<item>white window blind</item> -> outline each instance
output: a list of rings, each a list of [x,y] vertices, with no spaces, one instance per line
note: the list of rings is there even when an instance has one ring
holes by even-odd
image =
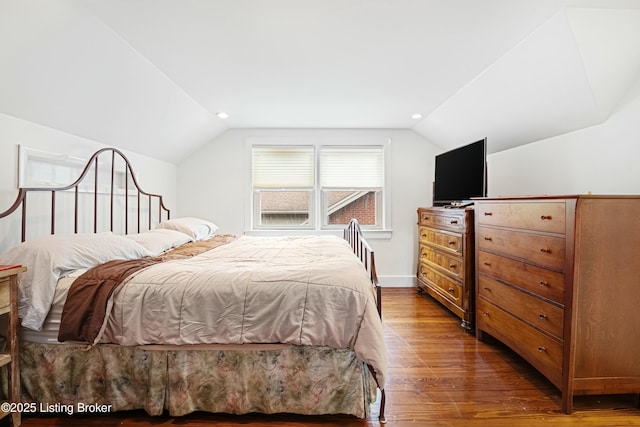
[[[384,184],[383,147],[323,147],[321,152],[320,171],[320,186],[327,188],[382,188]]]
[[[280,147],[262,146],[260,147],[253,147],[252,154],[252,163],[253,184],[254,188],[313,188],[315,184],[315,171],[314,150],[314,146],[296,147]]]

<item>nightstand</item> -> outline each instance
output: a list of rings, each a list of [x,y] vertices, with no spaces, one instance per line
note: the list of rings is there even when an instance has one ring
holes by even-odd
[[[18,283],[17,278],[20,273],[26,271],[26,267],[19,266],[6,266],[0,265],[0,316],[8,316],[6,336],[7,342],[7,347],[5,351],[0,354],[0,366],[7,366],[8,390],[9,402],[20,403],[19,349],[18,332],[18,325],[19,321],[18,310]],[[18,410],[7,412],[0,410],[0,418],[4,418],[7,415],[11,415],[11,425],[18,427],[21,423],[21,414]]]

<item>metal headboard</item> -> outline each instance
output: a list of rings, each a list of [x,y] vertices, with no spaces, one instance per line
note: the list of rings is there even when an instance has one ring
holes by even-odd
[[[19,188],[17,198],[11,207],[5,211],[0,213],[0,218],[6,217],[21,208],[21,242],[26,241],[27,223],[27,206],[28,194],[37,193],[50,193],[51,202],[50,209],[50,233],[55,235],[56,227],[56,194],[63,192],[74,192],[74,215],[73,222],[74,233],[79,233],[79,200],[80,186],[87,177],[93,172],[94,181],[92,189],[82,191],[89,192],[88,196],[93,198],[93,233],[98,232],[99,210],[98,201],[100,195],[106,196],[108,203],[109,227],[110,231],[114,231],[114,202],[117,197],[124,197],[124,234],[129,233],[129,208],[130,190],[137,196],[137,206],[133,206],[137,216],[137,232],[141,232],[141,212],[146,208],[148,215],[147,227],[152,228],[152,202],[157,199],[157,222],[170,218],[170,210],[166,208],[161,195],[149,193],[141,189],[137,181],[130,162],[122,152],[114,148],[104,148],[94,153],[88,161],[81,174],[72,184],[63,187],[35,188]],[[99,156],[108,157],[110,153],[110,183],[107,189],[99,191],[98,185],[99,175]],[[124,161],[124,193],[119,195],[115,183],[116,168],[116,154]],[[131,190],[129,186],[130,178],[133,184]]]

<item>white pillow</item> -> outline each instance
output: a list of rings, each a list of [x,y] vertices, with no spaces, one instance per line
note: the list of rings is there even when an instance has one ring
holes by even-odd
[[[155,255],[160,254],[168,250],[186,243],[193,241],[193,238],[181,232],[169,229],[152,229],[142,233],[126,235],[126,237],[135,241]]]
[[[19,314],[22,319],[22,325],[35,330],[40,330],[52,304],[57,282],[60,277],[82,268],[90,268],[111,260],[136,259],[154,255],[151,252],[133,240],[109,233],[97,234],[68,234],[50,235],[19,244],[0,256],[0,264],[21,264],[27,267],[27,271],[19,276]]]
[[[182,217],[180,218],[172,219],[164,221],[157,225],[157,229],[169,229],[179,231],[192,237],[196,241],[203,240],[213,236],[215,232],[220,228],[217,225],[209,221],[203,219],[192,217]]]

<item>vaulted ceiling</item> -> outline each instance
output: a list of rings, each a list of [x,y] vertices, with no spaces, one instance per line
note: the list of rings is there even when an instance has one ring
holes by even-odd
[[[491,153],[602,123],[612,114],[640,73],[640,0],[134,0],[0,0],[0,112],[54,129],[176,163],[229,128],[411,128],[445,150],[487,136]],[[221,110],[229,114],[226,120],[215,115]],[[410,117],[420,112],[421,120]]]

